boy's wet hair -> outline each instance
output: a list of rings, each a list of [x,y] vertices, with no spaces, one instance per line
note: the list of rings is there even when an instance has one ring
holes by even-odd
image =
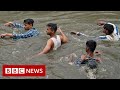
[[[52,31],[56,32],[57,30],[57,24],[53,23],[48,23],[47,26],[51,28]]]
[[[106,24],[102,27],[107,30],[108,30],[108,33],[109,35],[113,33],[114,29],[113,25],[109,24]]]
[[[24,22],[26,24],[32,24],[33,27],[34,20],[32,19],[25,19]]]
[[[86,45],[92,53],[93,51],[94,53],[95,48],[96,50],[96,45],[97,45],[96,41],[92,40],[88,40],[86,43]]]

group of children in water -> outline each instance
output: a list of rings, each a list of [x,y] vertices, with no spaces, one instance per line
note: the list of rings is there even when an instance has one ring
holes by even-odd
[[[30,58],[30,59],[34,58],[38,56],[40,56],[49,52],[52,50],[57,50],[57,48],[58,48],[63,44],[69,42],[68,38],[60,28],[61,27],[57,27],[57,24],[53,23],[49,23],[45,26],[47,27],[46,32],[48,36],[49,34],[50,38],[50,40],[49,38],[46,45],[42,51],[36,54],[31,57]],[[1,39],[2,38],[5,38],[6,36],[17,40],[17,39],[21,39],[25,38],[34,37],[38,36],[40,34],[38,30],[37,29],[33,27],[34,21],[33,19],[25,19],[23,23],[24,24],[21,24],[13,22],[9,22],[4,24],[6,26],[7,26],[11,27],[15,29],[15,28],[19,30],[25,30],[25,33],[18,33],[20,34],[14,33],[10,33],[0,34]],[[80,56],[82,57],[75,62],[77,64],[85,64],[87,63],[90,68],[95,68],[97,67],[97,63],[95,63],[100,61],[100,59],[96,58],[94,58],[94,54],[100,52],[95,52],[95,51],[97,44],[95,40],[90,40],[86,41],[86,54]],[[118,41],[120,37],[119,33],[118,26],[112,23],[106,22],[102,20],[101,20],[99,21],[98,21],[97,25],[102,26],[103,28],[103,33],[105,33],[105,36],[100,36],[96,37],[97,39],[107,41]],[[69,32],[73,35],[77,35],[79,36],[83,34],[84,33],[78,32]],[[56,35],[56,31],[60,33],[59,35]]]

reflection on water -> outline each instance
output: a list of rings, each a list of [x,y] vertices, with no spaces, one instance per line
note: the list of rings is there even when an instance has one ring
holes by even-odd
[[[85,43],[88,39],[92,39],[91,38],[83,36],[71,36],[70,33],[72,31],[79,31],[86,34],[90,36],[97,36],[102,35],[102,28],[101,28],[96,25],[96,21],[100,19],[103,19],[117,24],[120,29],[120,17],[119,19],[120,12],[116,11],[0,11],[0,33],[12,32],[14,31],[10,28],[3,26],[4,23],[8,21],[14,21],[22,23],[24,19],[29,18],[33,18],[35,21],[34,27],[35,27],[41,32],[40,36],[35,38],[31,38],[14,41],[11,39],[0,39],[0,52],[1,50],[0,57],[0,65],[7,64],[45,64],[47,68],[47,73],[46,77],[2,77],[5,78],[34,78],[38,78],[53,79],[51,78],[58,79],[86,79],[91,78],[106,79],[113,78],[111,79],[116,79],[120,78],[120,49],[120,45],[119,41],[117,42],[104,42],[98,41],[98,44],[97,49],[103,51],[103,53],[101,56],[102,60],[103,59],[101,64],[99,64],[99,68],[98,68],[96,76],[93,75],[94,71],[90,71],[88,74],[86,71],[87,70],[85,66],[79,68],[74,65],[70,65],[68,61],[72,58],[67,58],[70,54],[75,53],[79,58],[80,54],[85,53]],[[50,37],[45,34],[46,24],[51,22],[56,23],[57,23],[69,38],[69,43],[68,43],[64,45],[56,51],[53,52],[53,51],[48,54],[35,58],[31,60],[27,60],[26,58],[35,54],[42,50],[45,45],[47,40]],[[0,70],[1,71],[1,67]]]

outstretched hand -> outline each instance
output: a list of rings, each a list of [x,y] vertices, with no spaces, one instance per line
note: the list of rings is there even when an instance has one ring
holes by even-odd
[[[103,20],[99,20],[97,23],[97,25],[101,26],[105,24],[106,22]]]
[[[4,38],[6,35],[7,34],[0,34],[0,38]]]
[[[95,53],[95,55],[101,55],[103,52],[99,50],[96,50]]]
[[[4,24],[5,26],[9,26],[9,28],[12,24],[12,22],[9,22]]]

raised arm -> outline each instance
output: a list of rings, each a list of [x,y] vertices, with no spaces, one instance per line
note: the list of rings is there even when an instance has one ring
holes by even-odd
[[[61,39],[62,43],[67,43],[68,42],[68,38],[67,37],[60,28],[60,26],[57,31],[60,32],[61,36]]]

